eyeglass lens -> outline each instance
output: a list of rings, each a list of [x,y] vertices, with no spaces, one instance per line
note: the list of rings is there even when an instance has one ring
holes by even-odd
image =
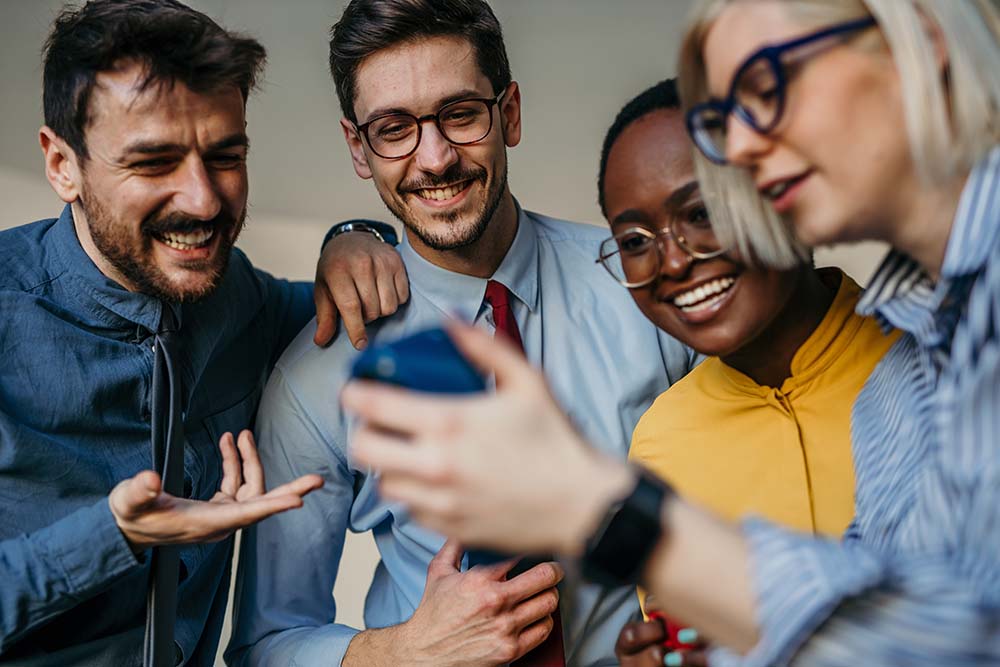
[[[470,144],[481,140],[490,132],[492,123],[491,105],[481,100],[463,100],[442,107],[437,116],[437,125],[447,140],[455,144]],[[368,138],[372,149],[379,155],[386,158],[403,157],[413,152],[416,148],[421,134],[418,119],[405,113],[377,118],[368,125]]]

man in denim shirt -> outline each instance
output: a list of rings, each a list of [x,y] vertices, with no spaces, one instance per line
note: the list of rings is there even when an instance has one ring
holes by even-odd
[[[229,435],[252,425],[263,383],[285,345],[314,315],[312,284],[293,284],[257,271],[233,245],[244,221],[247,197],[245,102],[262,69],[266,53],[258,42],[227,32],[204,15],[171,0],[97,0],[59,15],[46,46],[44,80],[45,127],[39,132],[47,178],[66,206],[60,216],[0,233],[0,552],[0,662],[33,665],[139,665],[141,660],[151,546],[182,544],[176,634],[177,650],[185,664],[212,665],[226,607],[233,531],[264,517],[302,505],[302,497],[322,482],[310,474],[267,493],[251,434]],[[184,497],[167,496],[151,468],[150,423],[154,335],[167,308],[179,324],[177,365],[183,386]],[[321,274],[333,278],[344,266],[323,257]],[[328,278],[316,294],[336,293]],[[322,302],[329,323],[333,303]]]

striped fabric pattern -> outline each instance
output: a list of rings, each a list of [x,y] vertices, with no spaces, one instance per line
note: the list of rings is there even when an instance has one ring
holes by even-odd
[[[1000,148],[996,148],[973,170],[963,192],[937,284],[912,260],[896,251],[888,254],[857,309],[905,332],[871,375],[853,410],[852,435],[857,480],[856,517],[841,542],[826,542],[795,534],[759,520],[749,519],[744,526],[751,545],[761,640],[744,661],[744,665],[891,666],[964,667],[1000,665]]]

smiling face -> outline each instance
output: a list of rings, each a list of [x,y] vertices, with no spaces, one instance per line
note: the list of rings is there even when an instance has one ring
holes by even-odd
[[[784,69],[789,78],[783,117],[768,135],[758,134],[732,115],[728,119],[727,159],[733,164],[747,168],[762,194],[772,202],[776,211],[790,221],[798,238],[809,246],[871,238],[891,240],[907,217],[902,213],[919,188],[907,137],[898,75],[892,59],[874,28],[853,34],[854,43],[832,43],[801,63]],[[710,27],[703,50],[711,96],[725,98],[734,74],[746,58],[762,47],[803,36],[818,28],[793,19],[779,1],[731,2]]]
[[[386,206],[404,223],[415,248],[445,251],[471,246],[483,237],[508,192],[506,146],[516,146],[520,137],[520,100],[516,84],[511,84],[500,103],[490,108],[494,123],[488,135],[474,144],[459,146],[448,142],[434,122],[422,122],[420,144],[412,155],[398,159],[386,159],[375,155],[348,120],[341,122],[358,176],[372,179]],[[479,69],[471,43],[457,37],[435,37],[396,45],[375,53],[364,60],[357,71],[355,109],[359,125],[388,113],[403,112],[419,117],[437,113],[445,104],[464,99],[496,97],[488,78]]]
[[[748,268],[732,253],[707,260],[693,261],[673,241],[664,239],[664,256],[659,275],[650,285],[630,290],[641,311],[658,327],[700,352],[715,356],[732,354],[752,341],[772,323],[789,301],[797,285],[801,270],[781,271]],[[692,146],[687,136],[680,110],[661,110],[649,112],[626,127],[610,149],[606,169],[604,194],[608,220],[615,234],[637,225],[655,233],[667,227],[672,217],[698,218],[706,214],[699,197],[692,156]]]
[[[74,220],[81,244],[105,275],[132,291],[139,291],[162,299],[182,302],[200,299],[217,287],[245,217],[248,187],[245,161],[247,149],[243,97],[236,87],[212,94],[196,94],[183,84],[153,85],[141,92],[136,88],[143,76],[143,68],[134,64],[99,74],[89,105],[91,119],[85,133],[89,156],[84,162],[73,156],[70,169],[75,181],[73,203]]]

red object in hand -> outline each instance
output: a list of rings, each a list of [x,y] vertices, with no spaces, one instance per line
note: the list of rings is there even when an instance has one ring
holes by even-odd
[[[686,627],[673,621],[661,612],[657,611],[648,612],[648,616],[650,620],[661,622],[665,628],[666,638],[661,644],[665,649],[671,651],[688,650],[698,648],[693,644],[683,643],[678,640],[678,632]]]

